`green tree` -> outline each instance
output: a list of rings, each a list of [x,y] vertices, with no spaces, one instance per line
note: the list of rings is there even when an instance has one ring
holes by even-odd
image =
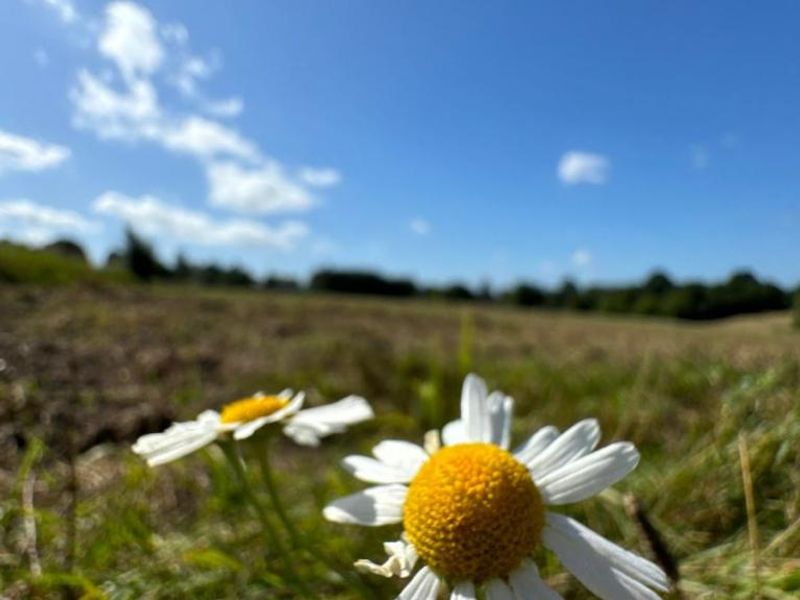
[[[124,263],[128,270],[137,278],[143,281],[149,281],[160,278],[165,278],[170,275],[169,269],[162,264],[157,257],[153,248],[149,243],[137,234],[132,228],[128,227],[125,234],[126,238],[125,249],[123,253]]]

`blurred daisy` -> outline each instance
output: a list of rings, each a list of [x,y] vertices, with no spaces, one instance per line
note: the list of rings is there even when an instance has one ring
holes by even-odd
[[[403,522],[403,539],[383,545],[389,558],[382,565],[365,560],[355,562],[358,569],[386,576],[410,577],[418,560],[424,563],[398,597],[403,600],[434,600],[444,585],[450,585],[450,600],[485,598],[489,600],[557,599],[561,597],[543,582],[531,557],[540,544],[554,552],[565,566],[593,593],[604,600],[658,600],[656,591],[668,591],[668,581],[660,567],[616,545],[571,518],[544,509],[585,500],[625,477],[637,464],[640,456],[632,443],[619,442],[595,451],[601,433],[595,420],[584,420],[561,434],[551,426],[538,431],[512,453],[509,449],[513,399],[499,392],[488,394],[484,380],[469,374],[464,383],[461,402],[461,419],[446,426],[442,433],[443,449],[423,448],[405,441],[383,441],[372,450],[375,457],[348,456],[343,464],[356,478],[379,485],[340,499],[325,507],[324,516],[334,522],[374,526]]]
[[[285,390],[274,396],[258,393],[251,397],[241,399],[224,406],[221,412],[209,410],[203,412],[193,421],[175,423],[162,433],[150,434],[140,437],[132,448],[134,452],[144,457],[150,467],[173,461],[206,446],[219,439],[231,438],[239,440],[248,438],[261,428],[269,424],[282,423],[284,433],[298,444],[317,447],[320,439],[328,435],[344,431],[348,426],[371,418],[375,415],[366,400],[357,396],[350,396],[328,405],[301,410],[305,397],[303,391],[295,394],[290,390]]]

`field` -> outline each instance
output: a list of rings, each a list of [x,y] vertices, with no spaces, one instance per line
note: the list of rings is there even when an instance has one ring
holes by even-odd
[[[357,558],[382,559],[381,541],[397,539],[396,527],[368,530],[324,523],[319,510],[329,500],[363,487],[338,466],[340,458],[352,452],[367,453],[376,442],[387,437],[421,441],[423,433],[455,417],[463,374],[473,370],[516,399],[515,442],[546,423],[563,429],[582,417],[598,417],[604,432],[603,443],[624,438],[635,442],[643,455],[639,469],[600,498],[571,507],[569,512],[611,539],[653,559],[659,536],[681,572],[676,598],[796,598],[800,593],[800,340],[785,313],[699,324],[601,317],[464,304],[101,284],[85,287],[0,287],[0,584],[3,598],[54,597],[160,598],[291,597],[279,566],[286,555],[264,545],[256,520],[216,447],[152,470],[128,448],[136,436],[260,390],[305,389],[312,405],[357,393],[371,400],[378,418],[325,441],[320,449],[304,449],[283,438],[275,455],[278,481],[299,531],[343,569]],[[290,557],[316,597],[356,598],[330,570],[296,552]],[[589,597],[551,556],[542,554],[543,575],[568,599]],[[362,580],[378,598],[392,597],[401,584],[365,575]]]

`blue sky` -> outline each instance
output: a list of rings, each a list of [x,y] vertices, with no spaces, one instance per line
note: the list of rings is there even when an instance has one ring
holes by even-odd
[[[4,81],[0,102],[0,234],[40,244],[68,234],[82,241],[98,261],[120,242],[125,221],[144,233],[168,260],[181,250],[192,259],[241,264],[259,274],[274,271],[304,276],[321,265],[376,268],[429,281],[508,282],[526,278],[553,285],[567,275],[583,282],[631,281],[660,266],[678,279],[723,277],[742,267],[789,285],[798,283],[800,83],[800,4],[789,2],[507,2],[240,1],[98,2],[83,0],[11,0],[0,15],[0,68]]]

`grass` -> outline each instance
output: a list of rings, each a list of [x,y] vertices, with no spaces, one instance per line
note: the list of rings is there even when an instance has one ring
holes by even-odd
[[[0,241],[0,282],[54,285],[73,284],[92,284],[130,282],[131,278],[127,272],[121,269],[95,269],[90,265],[79,259],[49,251],[34,249],[6,242]]]
[[[475,370],[516,399],[515,442],[545,423],[565,427],[588,415],[600,419],[606,441],[630,439],[644,455],[638,470],[615,488],[568,511],[601,533],[651,558],[654,553],[643,522],[627,510],[633,497],[678,564],[684,598],[796,598],[800,592],[800,341],[788,313],[697,324],[526,311],[500,307],[163,287],[48,288],[0,286],[4,318],[0,334],[0,583],[5,598],[52,597],[156,598],[285,597],[276,549],[264,546],[254,517],[215,447],[163,468],[149,469],[127,448],[138,432],[261,389],[305,388],[313,405],[356,392],[373,402],[379,418],[327,441],[318,452],[278,440],[278,479],[298,528],[344,568],[357,557],[382,558],[380,542],[397,537],[397,528],[359,529],[325,523],[319,513],[325,502],[361,487],[337,466],[340,459],[390,437],[420,441],[425,430],[440,426],[457,413],[460,382],[465,372]],[[321,598],[354,598],[328,570],[299,559],[298,568]],[[544,576],[568,599],[590,597],[550,556],[541,556]],[[365,578],[379,597],[392,597],[399,583]],[[78,502],[71,504],[70,483],[73,473]]]

